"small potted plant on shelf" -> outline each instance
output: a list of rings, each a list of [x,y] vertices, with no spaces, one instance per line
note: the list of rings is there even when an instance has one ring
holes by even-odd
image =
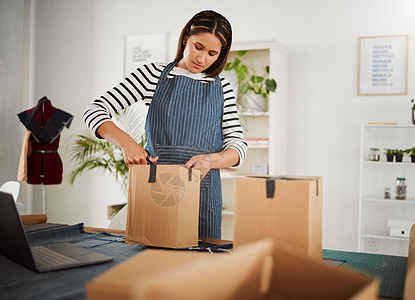
[[[405,150],[400,149],[396,149],[395,152],[395,156],[396,162],[402,162],[404,153],[405,153]]]
[[[385,149],[385,154],[388,162],[393,162],[395,153],[395,151],[396,150],[392,149],[385,148],[384,151]]]
[[[415,147],[407,149],[406,148],[405,153],[411,158],[411,162],[414,163],[415,163]]]
[[[238,82],[238,97],[244,97],[245,102],[245,106],[241,106],[243,111],[258,112],[262,112],[266,111],[266,99],[270,92],[275,92],[277,87],[277,83],[275,79],[269,78],[269,66],[265,67],[264,73],[260,76],[255,72],[255,68],[251,65],[243,64],[240,58],[248,52],[245,50],[236,52],[237,56],[234,61],[228,62],[225,67],[225,71],[230,71],[234,70],[236,74]]]

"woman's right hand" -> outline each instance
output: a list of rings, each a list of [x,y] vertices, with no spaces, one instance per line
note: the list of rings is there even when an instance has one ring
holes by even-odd
[[[158,157],[154,158],[150,157],[146,151],[139,144],[134,141],[127,145],[122,149],[124,157],[124,160],[127,165],[127,166],[137,164],[147,164],[147,160],[146,159],[148,155],[149,160],[153,162],[153,163],[157,161]]]
[[[97,130],[97,132],[100,136],[117,145],[122,149],[125,163],[127,164],[127,166],[135,164],[145,164],[147,163],[146,159],[148,154],[134,139],[119,128],[111,121],[107,121],[101,124]],[[158,159],[158,157],[155,158],[149,157],[149,161],[156,162]]]

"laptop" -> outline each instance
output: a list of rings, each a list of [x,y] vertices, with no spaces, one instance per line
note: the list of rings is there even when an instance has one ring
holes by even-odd
[[[107,262],[114,260],[108,256],[85,248],[68,242],[63,242],[47,244],[40,246],[29,246],[26,234],[15,204],[14,200],[11,194],[0,192],[0,255],[4,255],[11,260],[35,272],[45,272]]]

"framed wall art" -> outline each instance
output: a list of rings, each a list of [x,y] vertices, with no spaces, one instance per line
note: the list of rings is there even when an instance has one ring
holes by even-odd
[[[167,62],[167,51],[168,33],[163,33],[161,34],[138,35],[130,36],[126,36],[125,45],[125,60],[124,75],[126,76],[138,67],[146,63],[151,62]]]
[[[381,95],[407,95],[408,56],[408,35],[389,35],[383,36],[359,37],[359,55],[358,88],[358,95],[362,96]]]

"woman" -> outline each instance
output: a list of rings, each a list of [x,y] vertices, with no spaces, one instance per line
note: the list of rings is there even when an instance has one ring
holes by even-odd
[[[199,226],[199,238],[221,239],[222,200],[220,174],[219,169],[239,165],[245,157],[247,145],[244,139],[236,108],[236,101],[232,87],[227,80],[218,76],[225,67],[231,46],[232,34],[230,23],[221,15],[213,11],[202,11],[194,16],[184,27],[180,36],[175,60],[167,65],[154,63],[144,65],[133,72],[118,85],[93,102],[84,113],[84,121],[98,138],[104,138],[117,145],[122,149],[126,164],[146,164],[146,159],[162,164],[183,164],[201,171]],[[146,150],[138,145],[134,140],[111,121],[111,115],[133,104],[142,99],[149,108],[145,126],[147,138]]]

